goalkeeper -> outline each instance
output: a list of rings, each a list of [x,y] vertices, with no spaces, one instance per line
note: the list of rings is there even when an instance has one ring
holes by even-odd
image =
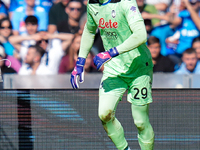
[[[106,51],[98,54],[94,58],[94,63],[99,71],[104,64],[103,78],[102,78],[99,90],[99,104],[98,113],[104,128],[108,135],[119,150],[128,150],[130,149],[124,135],[124,131],[122,126],[115,116],[115,112],[118,104],[126,90],[128,90],[128,95],[127,99],[131,104],[132,115],[136,126],[138,130],[138,141],[142,150],[152,150],[154,145],[154,134],[153,129],[149,121],[148,110],[149,112],[149,105],[152,101],[151,87],[152,81],[153,67],[151,55],[145,43],[147,38],[147,36],[144,23],[135,0],[89,0],[87,6],[87,21],[83,32],[79,54],[79,56],[74,69],[71,75],[71,83],[73,88],[78,88],[78,76],[79,78],[79,82],[83,82],[84,78],[83,70],[86,58],[92,46],[97,28],[101,31],[100,32],[104,47]]]

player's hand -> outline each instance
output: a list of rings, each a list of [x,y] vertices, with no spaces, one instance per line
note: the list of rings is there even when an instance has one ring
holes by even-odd
[[[119,53],[116,48],[115,46],[114,48],[112,48],[109,50],[105,52],[102,52],[96,55],[93,60],[95,65],[97,68],[97,70],[100,70],[104,63],[105,63],[112,59],[112,57],[114,57],[118,55],[119,55]]]
[[[79,88],[78,79],[79,77],[79,82],[82,83],[84,82],[84,68],[85,60],[87,59],[79,57],[78,58],[78,59],[76,63],[76,65],[74,69],[71,74],[71,79],[70,79],[72,87],[75,89],[78,89]]]

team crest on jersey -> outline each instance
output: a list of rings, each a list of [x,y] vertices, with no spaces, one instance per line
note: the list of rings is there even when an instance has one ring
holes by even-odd
[[[116,14],[115,10],[112,10],[112,14],[111,12],[113,18],[115,18]]]

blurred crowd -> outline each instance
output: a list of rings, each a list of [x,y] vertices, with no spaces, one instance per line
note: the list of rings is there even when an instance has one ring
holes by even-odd
[[[87,19],[86,8],[88,0],[0,0],[0,60],[9,59],[4,61],[0,61],[1,74],[13,73],[21,75],[48,75],[69,73],[73,70],[78,55],[83,29]],[[146,43],[151,53],[154,65],[154,72],[172,72],[178,74],[200,73],[200,0],[136,0],[137,3],[145,24],[148,36],[147,43]],[[97,71],[93,63],[93,57],[98,53],[104,51],[102,42],[99,31],[97,30],[93,46],[86,60],[85,71],[87,73],[93,73]],[[9,66],[11,61],[11,66]]]

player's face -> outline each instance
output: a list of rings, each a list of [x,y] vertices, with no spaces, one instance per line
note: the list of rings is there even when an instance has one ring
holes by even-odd
[[[9,21],[8,20],[4,20],[6,21],[3,21],[0,29],[0,35],[2,35],[4,37],[8,37],[11,33],[11,26]]]
[[[29,48],[27,54],[25,58],[25,63],[30,65],[34,64],[34,59],[36,55],[36,50],[33,48]]]
[[[82,7],[81,3],[79,2],[72,1],[72,3],[71,1],[67,7],[66,6],[66,11],[70,18],[76,20],[78,20],[80,18]]]
[[[155,59],[159,56],[161,48],[159,43],[155,43],[148,46],[148,47],[151,53],[153,59]]]
[[[191,53],[193,54],[183,54],[183,55],[182,59],[185,64],[186,64],[186,68],[190,71],[193,71],[196,65],[197,61],[197,57],[196,53]]]
[[[37,31],[38,25],[36,24],[27,23],[26,26],[27,31],[29,35],[32,35],[36,33]]]
[[[200,41],[193,43],[193,46],[192,46],[195,50],[197,54],[197,57],[200,61]]]

